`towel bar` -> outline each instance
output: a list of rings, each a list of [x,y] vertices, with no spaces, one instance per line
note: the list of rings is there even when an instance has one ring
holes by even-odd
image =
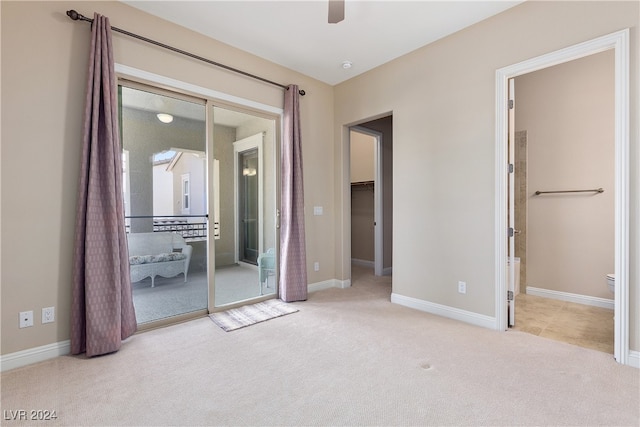
[[[581,190],[569,190],[549,191],[537,191],[536,190],[535,195],[545,194],[558,193],[571,193],[592,192],[600,193],[604,192],[604,188],[597,188],[599,189]]]

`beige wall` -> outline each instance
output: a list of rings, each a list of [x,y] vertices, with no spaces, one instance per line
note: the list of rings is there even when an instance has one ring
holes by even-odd
[[[215,240],[215,267],[227,266],[235,263],[235,217],[234,202],[235,198],[234,193],[234,163],[233,142],[237,140],[236,133],[236,129],[228,126],[214,125],[214,158],[219,161],[219,180],[220,214],[219,222],[220,232],[220,238]]]
[[[614,51],[610,50],[515,78],[516,113],[515,124],[516,130],[527,130],[527,184],[528,188],[527,213],[527,286],[602,298],[613,299],[605,279],[607,273],[614,272],[614,242],[615,238],[614,199],[615,192],[614,125]],[[605,193],[586,193],[535,195],[535,191],[594,189],[602,187]]]
[[[109,16],[112,25],[133,31],[237,68],[257,73],[273,81],[298,84],[308,94],[301,99],[301,122],[305,175],[307,247],[310,283],[334,278],[333,188],[324,183],[333,176],[332,127],[333,90],[330,86],[116,2],[13,2],[1,1],[2,148],[1,169],[2,194],[1,353],[5,354],[68,340],[76,196],[81,152],[81,129],[90,33],[90,24],[71,21],[64,13],[71,8],[91,18],[94,11]],[[118,63],[279,108],[284,107],[282,90],[131,39],[114,33],[115,59]],[[18,311],[34,310],[34,328],[18,329]],[[56,306],[56,323],[40,324],[40,309],[49,306]],[[324,205],[326,215],[314,218],[311,206]],[[314,259],[321,261],[321,271],[314,272],[311,263]]]
[[[375,259],[375,253],[374,220],[375,216],[374,209],[374,189],[372,185],[356,186],[351,189],[351,259],[359,261],[370,261],[372,266]]]
[[[393,111],[394,197],[393,292],[400,295],[493,317],[495,312],[495,152],[495,82],[496,70],[534,57],[626,28],[631,28],[630,56],[631,60],[630,114],[631,146],[630,255],[631,349],[640,349],[638,306],[638,212],[640,188],[638,180],[638,38],[639,6],[637,2],[526,2],[505,12],[336,86],[335,93],[335,118],[336,164],[344,166],[345,125]],[[343,253],[336,255],[339,274],[348,274]],[[347,218],[338,216],[336,242],[340,241]],[[467,294],[459,294],[456,289],[458,280],[467,281]],[[339,208],[346,203],[337,183],[336,203]],[[337,173],[337,180],[345,179]]]
[[[374,173],[375,167],[374,163],[375,143],[375,138],[369,135],[358,132],[351,131],[350,146],[350,166],[351,182],[360,182],[373,181],[375,178]]]

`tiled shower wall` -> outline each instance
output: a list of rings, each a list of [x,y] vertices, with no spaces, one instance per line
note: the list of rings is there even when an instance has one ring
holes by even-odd
[[[515,198],[514,202],[515,206],[515,229],[521,232],[515,236],[515,256],[520,258],[520,292],[526,293],[526,259],[527,237],[527,139],[527,130],[515,131]]]

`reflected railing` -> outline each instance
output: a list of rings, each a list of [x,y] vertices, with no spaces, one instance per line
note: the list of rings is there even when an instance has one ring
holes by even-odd
[[[208,215],[165,215],[161,216],[125,216],[125,229],[128,234],[131,230],[131,219],[151,219],[153,223],[153,232],[171,232],[179,234],[188,242],[203,241],[207,239],[207,227]],[[218,233],[219,227],[214,223],[214,236]]]

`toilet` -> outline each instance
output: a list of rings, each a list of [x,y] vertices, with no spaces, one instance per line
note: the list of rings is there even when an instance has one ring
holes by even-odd
[[[611,273],[606,275],[607,281],[608,286],[612,294],[613,293],[615,292],[615,274],[613,273]]]

